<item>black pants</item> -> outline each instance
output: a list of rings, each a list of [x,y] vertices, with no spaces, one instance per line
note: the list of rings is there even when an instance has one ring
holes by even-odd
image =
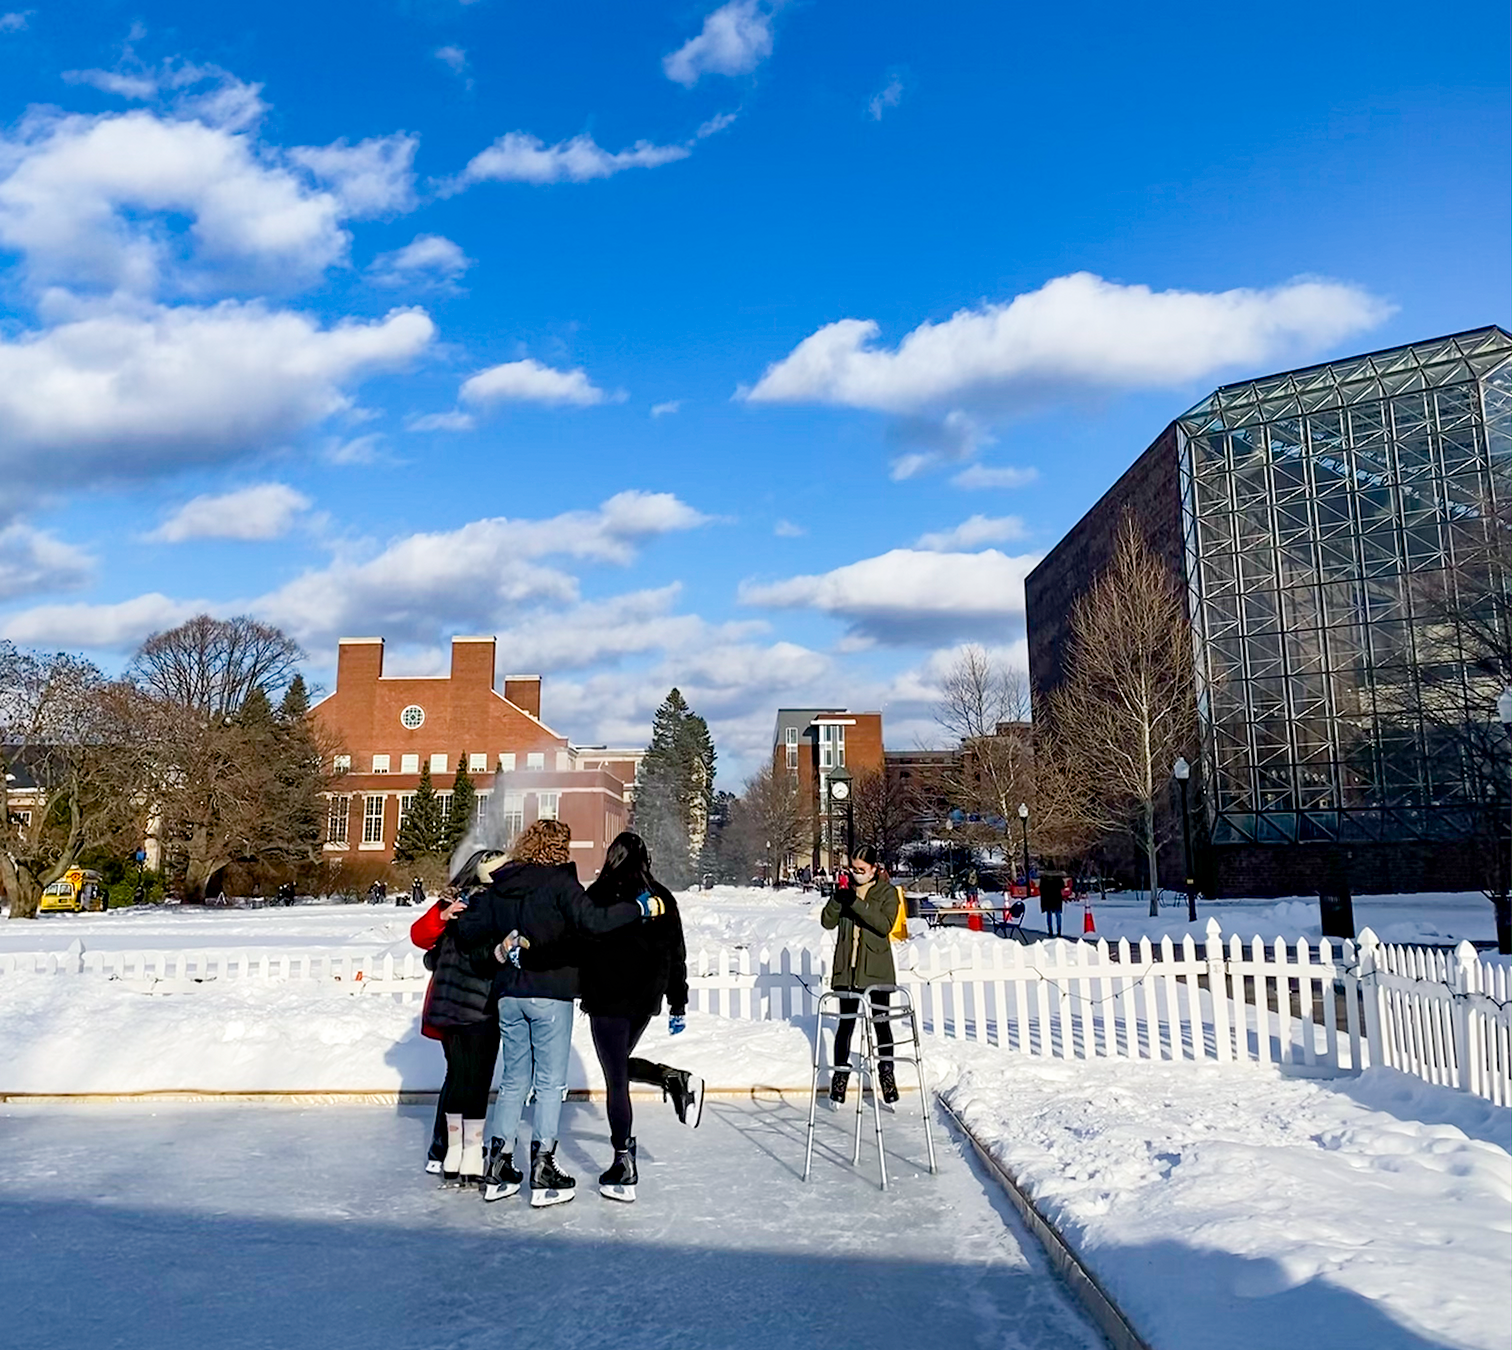
[[[491,1016],[476,1024],[443,1030],[442,1042],[447,1064],[447,1072],[438,1104],[436,1131],[441,1141],[441,1154],[445,1152],[445,1115],[459,1115],[468,1120],[482,1120],[487,1116],[489,1092],[499,1045],[499,1025],[496,1017]]]
[[[649,1014],[641,1017],[591,1016],[590,1023],[593,1040],[606,1083],[607,1107],[612,1146],[618,1151],[626,1148],[633,1132],[633,1117],[629,1088],[631,1081],[664,1087],[668,1075],[676,1071],[667,1066],[630,1056],[650,1020]]]
[[[841,999],[842,1016],[836,1026],[834,1042],[833,1063],[843,1068],[848,1062],[852,1037],[860,1002],[859,995]],[[891,1024],[879,1021],[876,1025],[876,1035],[881,1060],[890,1060],[894,1042]],[[889,1005],[888,995],[884,991],[871,994],[871,1001],[874,1009],[885,1012]]]

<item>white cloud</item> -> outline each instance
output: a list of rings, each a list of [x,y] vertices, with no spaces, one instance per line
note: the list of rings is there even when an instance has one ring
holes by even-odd
[[[624,151],[608,152],[585,134],[549,146],[535,136],[520,132],[509,132],[471,160],[458,181],[448,186],[454,191],[471,183],[486,181],[516,181],[540,185],[563,181],[580,182],[603,178],[631,169],[653,168],[686,158],[691,152],[686,145],[657,145],[642,139]]]
[[[977,419],[961,410],[953,410],[942,417],[904,416],[894,419],[887,429],[887,439],[890,444],[909,449],[892,461],[890,476],[895,481],[903,481],[946,463],[972,458],[984,447],[993,444],[995,439]]]
[[[675,82],[691,88],[704,74],[738,75],[751,71],[772,53],[772,16],[776,7],[757,0],[731,0],[706,16],[700,33],[663,59],[664,73]]]
[[[169,283],[192,291],[223,280],[284,285],[309,280],[345,256],[349,238],[338,222],[345,206],[334,194],[309,189],[293,172],[269,163],[245,134],[197,120],[167,120],[143,109],[112,116],[31,114],[12,138],[0,138],[0,247],[21,254],[30,284],[153,295]],[[164,220],[179,214],[190,218],[186,238],[177,238]],[[348,186],[362,194],[355,177]]]
[[[400,286],[417,283],[442,284],[454,281],[474,263],[459,245],[443,236],[422,234],[400,249],[379,255],[369,267],[369,274],[376,284],[387,286]]]
[[[115,603],[101,604],[83,603],[34,607],[0,620],[0,634],[18,644],[120,651],[132,650],[151,633],[171,628],[197,614],[216,610],[205,601],[172,599],[157,592]]]
[[[146,538],[157,542],[178,543],[196,539],[225,539],[255,541],[276,539],[287,533],[298,516],[311,506],[310,498],[282,483],[266,483],[222,494],[196,496],[177,509]]]
[[[1008,466],[994,467],[977,464],[972,464],[954,475],[950,481],[953,486],[966,490],[985,489],[1015,489],[1037,481],[1038,471],[1032,467],[1020,467]]]
[[[159,89],[158,79],[151,75],[138,75],[94,69],[64,71],[62,77],[66,83],[88,85],[101,91],[136,101],[146,101],[156,97]]]
[[[475,418],[470,414],[457,410],[445,412],[417,415],[406,419],[405,425],[408,430],[425,432],[434,431],[463,431],[470,430],[476,425]]]
[[[821,328],[768,370],[744,396],[752,402],[823,402],[906,414],[973,397],[997,404],[1025,401],[1070,388],[1133,388],[1178,386],[1234,367],[1261,368],[1317,352],[1384,321],[1393,307],[1357,286],[1326,280],[1298,279],[1267,290],[1238,289],[1220,293],[1164,291],[1109,282],[1086,272],[1058,278],[1007,303],[962,310],[944,322],[921,324],[892,349],[876,345],[880,327],[874,320],[844,319]]]
[[[773,532],[777,537],[788,538],[796,538],[805,536],[808,532],[804,527],[786,519],[780,519],[775,523]]]
[[[28,27],[29,16],[34,11],[27,11],[0,13],[0,33],[8,32],[21,31]]]
[[[372,322],[347,321],[325,329],[303,314],[228,301],[212,307],[159,307],[87,317],[0,342],[0,484],[55,488],[103,478],[142,478],[185,465],[210,463],[260,449],[352,406],[347,387],[370,374],[405,364],[431,343],[435,327],[423,311],[403,308]]]
[[[307,169],[317,179],[332,187],[345,217],[367,218],[410,209],[415,205],[412,165],[419,138],[400,133],[387,136],[369,138],[349,146],[344,138],[324,147],[295,147],[288,152],[291,160]]]
[[[466,380],[461,387],[460,396],[463,401],[479,405],[510,401],[538,402],[550,405],[590,406],[604,402],[609,396],[601,389],[593,385],[582,369],[565,371],[546,366],[532,358],[498,365],[484,370]]]
[[[740,602],[754,606],[810,609],[849,621],[852,635],[888,643],[913,644],[963,636],[993,641],[1024,614],[1023,579],[1039,560],[1037,555],[1007,556],[994,549],[971,553],[897,549],[816,575],[799,576],[771,583],[743,582],[739,590]]]
[[[680,412],[681,400],[672,400],[653,405],[649,414],[655,419]]]
[[[888,108],[897,107],[901,101],[904,90],[901,80],[897,75],[892,75],[884,88],[871,98],[868,104],[869,115],[875,121],[880,121]]]
[[[46,532],[15,522],[0,529],[0,600],[10,600],[22,595],[77,588],[90,580],[94,571],[94,560],[85,551]]]
[[[465,77],[468,67],[468,61],[465,49],[455,45],[448,45],[438,48],[433,55],[444,64],[457,76]]]
[[[1028,532],[1021,518],[1013,516],[992,518],[981,514],[975,514],[950,530],[927,533],[919,538],[914,547],[933,552],[950,552],[967,551],[991,544],[1024,540]]]
[[[328,438],[321,451],[321,458],[330,464],[340,466],[365,465],[377,462],[382,458],[382,448],[383,436],[379,433],[370,433],[348,439],[337,437]]]

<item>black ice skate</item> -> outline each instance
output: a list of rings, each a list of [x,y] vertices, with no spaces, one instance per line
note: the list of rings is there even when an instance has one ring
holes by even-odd
[[[696,1128],[701,1123],[705,1086],[701,1078],[681,1070],[669,1070],[664,1079],[664,1099],[669,1096],[680,1121],[691,1128]]]
[[[600,1194],[607,1198],[628,1203],[635,1202],[638,1177],[637,1170],[636,1141],[632,1138],[627,1141],[627,1148],[616,1150],[613,1163],[599,1178]]]
[[[890,1061],[883,1061],[878,1064],[877,1076],[883,1102],[890,1105],[898,1102],[900,1094],[895,1081],[894,1064]]]
[[[523,1174],[512,1165],[512,1154],[507,1148],[503,1139],[496,1137],[490,1140],[487,1163],[480,1190],[484,1201],[491,1202],[510,1197],[518,1192],[524,1179]]]
[[[832,1072],[829,1091],[829,1100],[836,1105],[842,1105],[846,1100],[849,1069],[837,1069]]]
[[[530,1178],[531,1194],[530,1203],[532,1207],[544,1207],[567,1202],[573,1199],[575,1194],[575,1179],[559,1170],[554,1161],[555,1141],[543,1149],[537,1141],[533,1141]]]

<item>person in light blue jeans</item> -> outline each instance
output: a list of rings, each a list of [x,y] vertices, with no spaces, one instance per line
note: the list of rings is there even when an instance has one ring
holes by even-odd
[[[489,1138],[514,1141],[518,1133],[529,1094],[535,1092],[532,1136],[535,1141],[555,1141],[559,1135],[559,1125],[567,1084],[574,1006],[572,1002],[550,997],[505,997],[499,999],[502,1060],[497,1096],[487,1121]]]

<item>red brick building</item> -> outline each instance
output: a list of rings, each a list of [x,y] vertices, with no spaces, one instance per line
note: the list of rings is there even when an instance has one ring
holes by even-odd
[[[383,638],[348,638],[339,643],[336,690],[312,710],[324,733],[335,745],[325,855],[391,861],[398,831],[426,764],[447,813],[459,764],[465,764],[477,790],[476,842],[504,847],[522,827],[540,818],[559,818],[571,826],[573,858],[585,880],[597,872],[607,843],[626,827],[641,750],[575,746],[541,719],[541,678],[536,675],[506,675],[501,693],[495,686],[496,640],[490,636],[453,638],[450,674],[443,676],[386,676]]]
[[[792,866],[834,869],[844,848],[844,815],[837,813],[835,827],[831,827],[828,783],[834,769],[845,769],[853,778],[885,771],[881,713],[826,709],[778,709],[772,753],[774,772],[785,773],[796,782],[801,802],[806,803],[811,825],[812,843],[807,855],[794,858]]]

